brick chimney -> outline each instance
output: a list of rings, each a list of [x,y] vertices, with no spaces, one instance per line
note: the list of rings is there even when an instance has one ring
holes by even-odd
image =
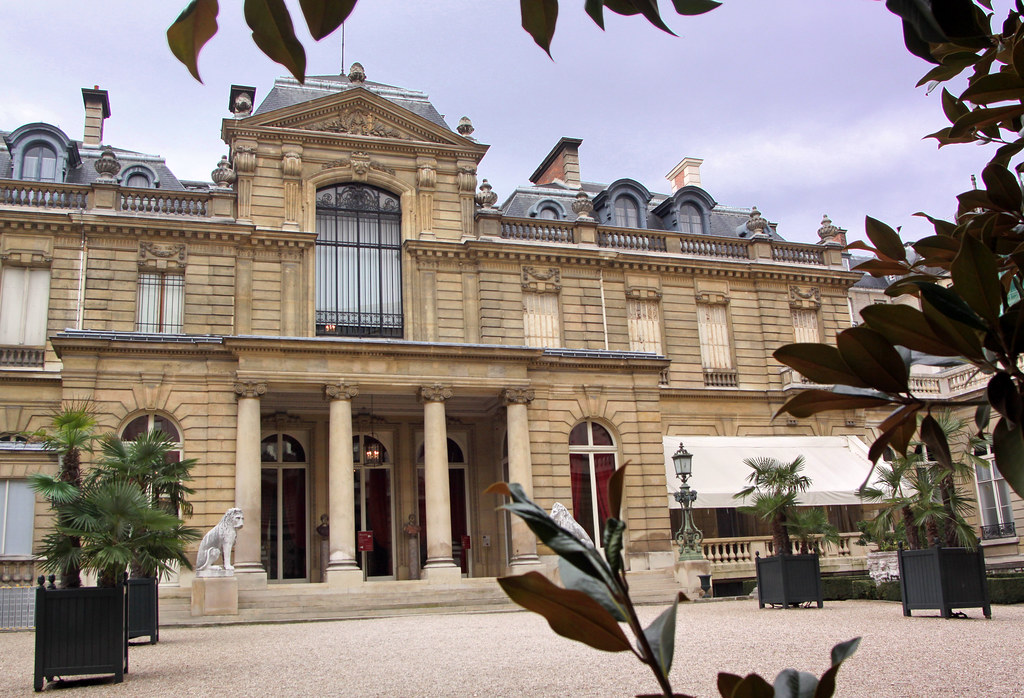
[[[580,169],[578,149],[583,139],[562,137],[556,145],[548,154],[530,178],[531,182],[537,185],[543,185],[559,180],[569,187],[575,189],[581,189]]]
[[[703,161],[702,159],[689,157],[685,157],[665,176],[672,183],[672,193],[676,192],[680,188],[691,185],[701,187],[700,167]]]
[[[93,89],[83,88],[82,92],[85,109],[85,123],[83,141],[84,146],[99,146],[102,142],[104,120],[111,115],[107,91],[95,86]]]

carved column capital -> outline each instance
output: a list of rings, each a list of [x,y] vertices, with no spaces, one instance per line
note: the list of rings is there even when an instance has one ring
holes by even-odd
[[[359,395],[359,387],[353,384],[339,383],[337,384],[326,384],[324,387],[326,398],[330,400],[351,400]]]
[[[535,394],[532,389],[522,388],[507,388],[502,391],[501,396],[504,405],[515,404],[523,404],[527,405],[533,401]]]
[[[235,148],[233,155],[234,166],[237,173],[248,174],[254,173],[256,165],[256,147],[240,145]]]
[[[283,154],[282,161],[282,167],[283,175],[287,178],[300,178],[302,174],[302,160],[301,153],[293,150],[289,150]]]
[[[428,386],[424,386],[420,388],[420,399],[425,402],[443,402],[449,399],[453,396],[453,391],[451,387],[438,383]]]
[[[234,391],[238,399],[245,398],[258,398],[267,392],[267,383],[250,381],[240,381],[235,383],[234,387]]]

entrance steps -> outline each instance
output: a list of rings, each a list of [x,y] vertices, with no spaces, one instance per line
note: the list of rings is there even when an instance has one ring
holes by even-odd
[[[505,612],[522,609],[508,598],[494,578],[471,578],[452,585],[429,584],[425,581],[392,581],[368,582],[351,589],[331,589],[326,584],[314,583],[269,585],[265,590],[239,590],[238,616],[191,616],[191,588],[160,587],[160,626],[165,627],[318,621],[385,617],[406,615],[481,612]],[[671,570],[629,573],[630,592],[637,605],[655,604],[669,605],[678,589]]]

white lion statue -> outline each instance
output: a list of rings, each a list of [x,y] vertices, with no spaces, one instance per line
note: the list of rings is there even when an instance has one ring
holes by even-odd
[[[195,568],[197,573],[207,570],[221,569],[232,572],[234,568],[231,564],[231,554],[237,535],[237,530],[244,525],[243,510],[236,507],[227,510],[218,524],[204,535],[199,547]],[[215,564],[219,559],[223,559],[223,566]]]

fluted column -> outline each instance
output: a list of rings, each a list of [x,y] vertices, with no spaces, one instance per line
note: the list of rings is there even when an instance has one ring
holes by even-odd
[[[425,493],[426,500],[427,548],[427,559],[424,569],[426,579],[432,581],[452,581],[461,577],[461,569],[454,564],[452,552],[450,498],[448,466],[445,401],[453,396],[453,389],[439,384],[420,388],[420,396],[424,406]]]
[[[261,503],[260,417],[260,396],[266,393],[266,384],[261,382],[236,382],[234,388],[238,401],[236,432],[235,505],[242,509],[246,524],[238,531],[234,549],[234,565],[240,588],[265,587],[267,582],[266,571],[262,568],[260,551]]]
[[[327,568],[327,581],[330,586],[348,587],[361,583],[363,576],[356,559],[354,508],[354,465],[352,447],[352,415],[351,400],[359,394],[358,387],[342,383],[335,385],[325,385],[325,395],[330,400],[329,417],[328,473],[329,489],[329,547],[330,553]]]
[[[528,406],[534,398],[534,390],[520,388],[505,389],[502,394],[502,399],[506,407],[509,481],[520,484],[527,496],[532,498],[532,466],[528,414]],[[512,567],[540,564],[537,552],[536,537],[522,519],[516,516],[511,516],[510,528],[511,546],[511,558],[508,564]]]

